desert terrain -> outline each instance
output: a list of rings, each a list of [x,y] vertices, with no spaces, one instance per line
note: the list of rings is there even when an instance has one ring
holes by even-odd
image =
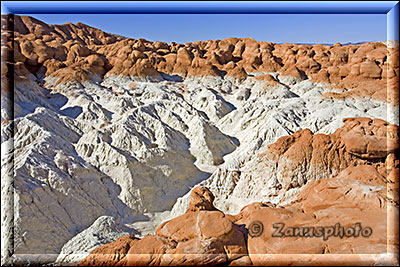
[[[397,42],[368,42],[354,45],[278,44],[246,38],[232,38],[180,44],[129,38],[105,32],[81,23],[50,25],[29,16],[2,15],[1,70],[1,189],[2,263],[51,262],[61,265],[211,265],[215,264],[244,265],[289,265],[299,261],[336,261],[335,254],[344,254],[348,264],[361,261],[365,264],[398,263],[399,151],[399,79],[399,51]],[[273,232],[279,222],[289,228],[342,226],[363,228],[358,236],[305,236],[301,234],[276,237]]]

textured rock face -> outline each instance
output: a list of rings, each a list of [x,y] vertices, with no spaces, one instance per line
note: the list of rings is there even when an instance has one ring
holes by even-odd
[[[101,216],[88,228],[81,232],[75,236],[64,245],[56,261],[56,264],[65,264],[69,263],[73,264],[82,260],[94,249],[101,245],[106,245],[104,244],[110,243],[118,239],[120,243],[121,241],[120,237],[125,236],[130,234],[116,224],[115,218],[108,216]],[[123,240],[129,244],[129,238],[125,238],[121,240]]]
[[[374,183],[356,180],[349,177],[338,179],[325,179],[308,183],[304,188],[295,202],[284,207],[271,207],[258,203],[250,205],[244,208],[239,215],[239,220],[234,223],[245,224],[247,228],[255,221],[263,222],[264,230],[259,237],[249,237],[248,242],[249,255],[254,265],[262,265],[271,260],[270,256],[265,254],[347,254],[351,253],[362,254],[373,254],[386,253],[386,251],[396,251],[397,242],[394,233],[388,233],[387,229],[395,226],[387,220],[387,212],[393,213],[396,206],[386,199],[386,187]],[[317,227],[327,227],[318,233]],[[282,262],[287,261],[291,258],[284,258]],[[308,236],[302,237],[306,230]],[[380,262],[378,257],[374,262]],[[375,260],[370,260],[371,265]]]
[[[126,262],[126,254],[134,244],[138,241],[136,238],[127,235],[119,238],[115,241],[111,243],[104,245],[93,250],[90,255],[85,258],[79,265],[82,266],[123,266]]]
[[[264,42],[258,42],[250,38],[229,38],[224,40],[196,42],[183,44],[157,42],[153,43],[143,39],[135,40],[105,33],[100,30],[81,24],[48,25],[30,17],[22,16],[7,17],[3,15],[2,20],[14,20],[15,41],[14,48],[18,61],[23,63],[26,68],[35,70],[36,74],[57,77],[56,84],[61,84],[70,81],[79,81],[90,80],[95,76],[100,77],[112,75],[139,77],[143,80],[162,80],[163,75],[178,75],[184,77],[194,76],[199,77],[204,76],[219,77],[225,74],[242,80],[249,74],[259,72],[279,72],[291,83],[309,78],[317,82],[334,84],[337,88],[352,89],[339,94],[329,94],[329,97],[366,96],[376,99],[387,100],[397,104],[398,98],[398,48],[387,47],[384,43],[367,43],[360,45],[306,45],[284,44],[280,45]]]
[[[207,188],[201,187],[196,187],[192,192],[191,206],[184,215],[173,219],[164,223],[158,227],[156,234],[147,236],[140,240],[134,242],[123,261],[116,264],[135,266],[164,265],[210,265],[226,263],[234,260],[247,254],[245,238],[245,232],[240,226],[233,223],[231,217],[230,219],[212,205],[213,195]],[[90,254],[80,265],[86,265],[89,263],[96,265],[102,264],[97,259],[95,254],[99,252],[101,248],[111,254],[115,254],[115,250],[122,251],[119,246],[123,246],[119,240],[101,247]],[[95,259],[95,261],[90,261],[90,259]],[[104,264],[110,264],[110,261]]]
[[[344,178],[349,175],[356,179],[371,181],[384,186],[394,175],[395,171],[391,174],[393,166],[386,162],[393,162],[394,154],[398,151],[399,133],[397,125],[389,124],[380,119],[358,118],[345,118],[343,126],[330,135],[322,134],[314,134],[308,129],[298,131],[291,135],[279,138],[276,142],[268,146],[266,150],[253,159],[249,161],[240,169],[232,170],[221,168],[209,178],[199,184],[208,187],[215,193],[215,204],[219,209],[233,214],[238,213],[243,206],[256,201],[269,201],[276,204],[289,202],[307,182],[324,178],[332,178],[338,175]],[[178,200],[171,212],[175,215],[180,215],[188,206],[189,193],[186,196]]]
[[[132,254],[149,253],[183,254],[176,258],[144,256],[140,258],[109,255],[100,261],[93,257],[83,265],[100,262],[149,264],[217,263],[244,264],[251,262],[248,255],[237,258],[232,254],[244,254],[242,241],[243,229],[223,213],[236,214],[245,206],[253,202],[265,201],[285,205],[293,201],[308,183],[323,178],[345,178],[351,175],[353,180],[388,185],[393,201],[397,199],[398,162],[394,152],[398,148],[397,119],[398,106],[394,105],[398,75],[398,48],[378,43],[342,46],[276,44],[233,38],[222,40],[180,44],[131,39],[106,33],[83,24],[48,25],[33,18],[22,16],[2,16],[2,26],[12,22],[15,29],[2,28],[2,111],[2,228],[2,239],[15,241],[2,243],[2,262],[12,254],[54,254],[64,250],[58,262],[75,262],[81,256],[125,233],[136,232],[134,228],[146,214],[172,210],[170,218],[176,217],[201,224],[193,224],[193,229],[182,228],[182,235],[190,234],[190,240],[183,239],[176,220],[159,227],[156,235],[139,240],[129,237],[119,239],[122,246],[100,248],[98,255],[117,248],[122,256],[135,246]],[[103,221],[104,216],[116,217],[115,227],[100,227],[96,222]],[[103,228],[111,234],[86,240],[85,235]],[[224,226],[218,232],[207,232],[213,220]],[[189,255],[211,251],[211,256]],[[201,188],[190,190],[199,183],[212,191]]]
[[[292,202],[283,206],[277,206],[268,202],[256,202],[244,207],[237,216],[226,215],[209,204],[213,194],[205,187],[197,187],[192,191],[190,203],[202,208],[196,211],[190,206],[186,213],[160,225],[155,234],[147,236],[133,244],[124,259],[117,265],[139,265],[143,266],[154,265],[197,265],[218,264],[243,265],[264,265],[270,262],[287,264],[291,262],[289,255],[283,258],[279,256],[274,258],[274,254],[376,254],[396,251],[398,244],[396,232],[388,231],[387,219],[388,212],[392,214],[399,202],[398,198],[387,197],[386,186],[373,181],[359,180],[357,176],[349,175],[344,179],[340,173],[336,178],[326,179],[309,182]],[[96,265],[113,263],[112,261],[102,262],[104,256],[92,252],[80,265],[86,265],[90,263]],[[116,241],[100,248],[108,254],[117,254],[126,245]],[[378,257],[365,261],[371,264],[383,261]],[[390,181],[386,185],[390,187]],[[258,227],[253,226],[256,222]]]

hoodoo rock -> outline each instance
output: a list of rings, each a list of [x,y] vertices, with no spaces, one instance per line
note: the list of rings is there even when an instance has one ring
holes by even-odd
[[[283,187],[297,187],[308,181],[316,179],[318,177],[330,177],[332,173],[338,173],[344,170],[348,167],[362,166],[366,165],[372,167],[380,172],[383,180],[387,178],[387,174],[384,170],[380,168],[381,163],[375,162],[376,160],[384,162],[387,157],[392,156],[399,148],[399,130],[397,125],[389,124],[381,119],[357,118],[343,118],[344,126],[340,128],[330,135],[318,134],[313,134],[307,129],[297,132],[290,136],[282,137],[275,143],[270,145],[267,150],[260,155],[261,158],[266,157],[277,162],[281,162],[279,171],[282,175],[282,179],[278,179]],[[309,166],[308,169],[298,170],[303,166]]]
[[[208,188],[202,187],[195,187],[191,192],[191,197],[188,210],[193,211],[206,210],[213,211],[211,210],[216,210],[213,204],[214,199],[214,195],[212,193]]]

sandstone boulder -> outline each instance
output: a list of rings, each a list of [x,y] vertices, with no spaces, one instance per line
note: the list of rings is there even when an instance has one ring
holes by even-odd
[[[126,256],[131,247],[139,240],[129,235],[127,235],[117,239],[117,240],[111,243],[102,246],[92,251],[90,255],[86,257],[83,261],[79,263],[79,266],[122,266],[126,264]]]
[[[114,248],[116,252],[122,251],[126,252],[126,245],[120,244],[120,239],[108,245],[93,251],[80,265],[91,263],[102,263],[108,265],[115,263],[131,266],[168,265],[183,265],[187,266],[202,265],[210,265],[228,263],[242,257],[247,255],[246,238],[246,232],[242,227],[232,222],[231,218],[226,216],[220,211],[216,210],[212,204],[214,198],[211,192],[207,188],[201,187],[196,187],[192,192],[192,196],[190,209],[183,215],[161,224],[154,235],[150,235],[130,243],[130,248],[127,254],[126,259],[120,256],[116,256],[108,257],[108,262],[101,256],[98,260],[95,254],[101,251],[105,251],[109,252],[108,249]]]

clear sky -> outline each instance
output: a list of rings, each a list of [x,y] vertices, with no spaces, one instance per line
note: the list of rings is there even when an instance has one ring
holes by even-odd
[[[68,22],[81,22],[108,32],[134,38],[142,38],[152,41],[159,41],[183,43],[201,40],[207,40],[224,39],[230,37],[251,37],[258,41],[266,41],[278,43],[288,42],[293,43],[341,43],[367,41],[386,41],[386,14],[380,14],[247,14],[117,14],[35,14],[30,15],[49,24],[62,24]]]

